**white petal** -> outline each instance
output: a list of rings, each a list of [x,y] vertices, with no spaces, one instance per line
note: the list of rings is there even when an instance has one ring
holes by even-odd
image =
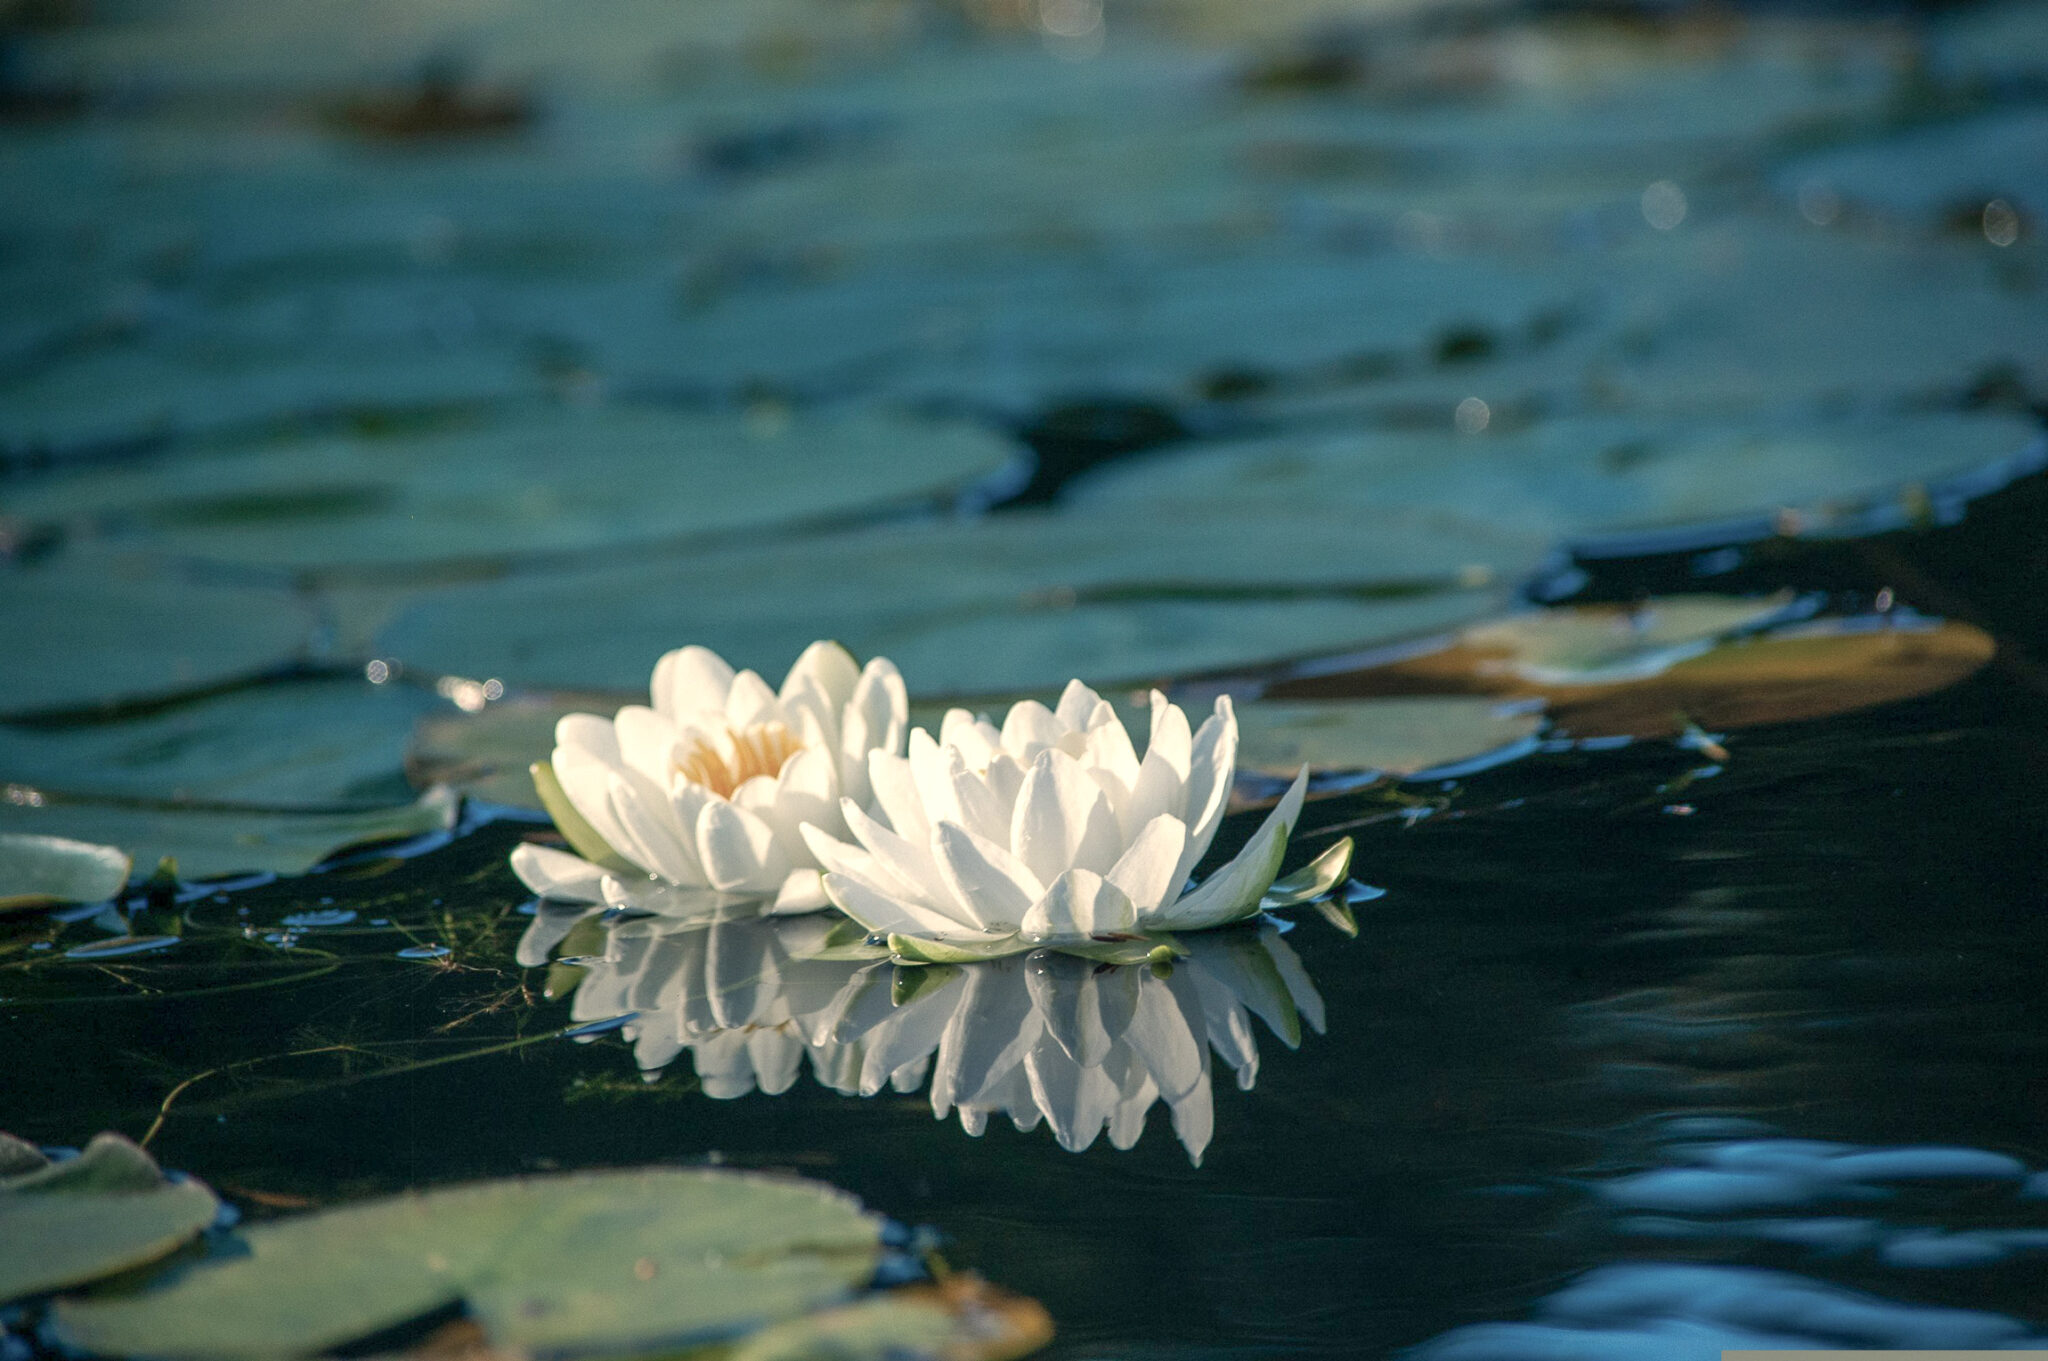
[[[936,940],[972,940],[985,938],[983,934],[911,900],[897,897],[849,875],[829,871],[824,877],[824,885],[833,902],[849,916],[874,933],[901,934]]]
[[[926,730],[919,728],[911,731],[908,742],[908,762],[926,818],[935,825],[939,820],[964,821],[953,786],[951,763],[945,750],[938,745]]]
[[[1010,832],[1011,851],[1043,882],[1049,883],[1070,868],[1088,869],[1100,874],[1111,867],[1122,850],[1122,839],[1105,795],[1074,759],[1054,749],[1041,753],[1027,773],[1014,810]]]
[[[1179,868],[1187,838],[1185,824],[1170,814],[1162,814],[1145,824],[1106,877],[1130,898],[1141,918],[1154,912],[1177,895],[1186,878]]]
[[[603,869],[567,852],[522,841],[510,855],[511,868],[530,891],[540,896],[564,902],[594,904],[603,902],[602,882],[607,873]]]
[[[942,747],[957,748],[966,766],[974,770],[983,770],[1001,750],[999,735],[965,709],[954,708],[947,710],[942,719],[939,741]]]
[[[1033,873],[1000,845],[952,822],[940,822],[932,831],[931,846],[936,867],[956,901],[982,929],[1014,930],[1045,889]]]
[[[1059,876],[1043,896],[1024,914],[1019,934],[1032,943],[1073,941],[1104,935],[1128,935],[1136,929],[1136,909],[1124,892],[1098,874],[1078,868]]]
[[[1054,713],[1055,717],[1064,728],[1084,731],[1102,697],[1077,678],[1069,681],[1061,695]]]
[[[614,821],[626,840],[623,845],[613,844],[643,868],[670,883],[681,883],[693,877],[697,859],[684,845],[680,829],[674,824],[668,799],[648,792],[645,779],[633,780],[631,774],[610,776],[607,788],[608,805]]]
[[[1188,844],[1181,857],[1180,874],[1183,882],[1208,849],[1227,806],[1233,778],[1238,736],[1238,727],[1229,695],[1217,697],[1214,712],[1195,736],[1192,745],[1184,817],[1189,829]]]
[[[850,653],[838,642],[822,640],[811,643],[798,658],[786,675],[780,695],[785,702],[808,687],[815,687],[827,703],[833,726],[837,728],[839,712],[851,697],[860,679],[860,668]]]
[[[1000,805],[1014,813],[1015,804],[1020,794],[1026,770],[1017,760],[1005,753],[1000,753],[991,759],[984,775],[985,783]],[[1006,822],[1000,833],[1006,838],[1008,834],[1008,827]]]
[[[914,842],[875,821],[847,800],[843,800],[841,811],[853,836],[872,854],[884,877],[877,882],[886,886],[894,885],[903,893],[930,907],[970,920],[956,908],[931,856],[929,837],[923,842]]]
[[[871,789],[873,805],[892,828],[901,835],[921,841],[929,837],[930,823],[906,757],[878,750],[869,753],[863,786]],[[864,806],[868,803],[848,788],[843,796]]]
[[[787,761],[776,779],[775,798],[777,806],[795,827],[810,823],[834,835],[844,827],[838,786],[839,766],[831,751],[823,748],[809,748],[798,753]],[[807,864],[809,857],[800,845],[791,848],[792,864]]]
[[[558,720],[555,731],[556,748],[570,748],[587,752],[609,766],[621,764],[622,759],[613,722],[594,714],[570,713]]]
[[[773,830],[756,815],[727,802],[714,799],[702,808],[696,829],[697,849],[710,885],[727,893],[768,893],[778,890],[790,867],[776,842]]]
[[[742,730],[760,723],[783,720],[784,716],[776,694],[759,675],[751,670],[743,670],[735,676],[725,704],[725,722],[733,729]]]
[[[734,677],[733,668],[714,652],[704,647],[692,645],[666,653],[655,665],[651,693],[654,709],[673,720],[707,711],[723,714]]]
[[[1014,799],[1005,800],[968,765],[963,753],[956,747],[943,748],[948,767],[948,776],[960,824],[988,839],[1007,841],[1014,807]]]
[[[686,833],[683,843],[690,856],[691,871],[688,878],[675,881],[686,886],[710,886],[697,850],[696,830],[704,806],[718,799],[710,791],[677,775],[671,778],[668,800],[675,825]]]
[[[1134,837],[1139,829],[1163,812],[1184,818],[1186,780],[1190,767],[1192,739],[1185,714],[1156,691],[1151,693],[1152,721],[1149,745],[1127,803],[1118,810],[1120,829],[1126,837]]]
[[[622,767],[605,760],[586,746],[563,744],[555,748],[550,762],[556,777],[571,805],[610,847],[628,856],[630,841],[614,816],[609,802],[609,784],[614,777],[622,772]],[[610,732],[610,723],[604,723],[605,731]]]
[[[1042,750],[1056,745],[1060,736],[1060,727],[1052,712],[1036,700],[1026,700],[1013,705],[1005,719],[1000,735],[1003,748],[1022,763],[1029,764]]]
[[[1191,893],[1164,908],[1147,924],[1167,929],[1200,929],[1239,920],[1248,915],[1276,876],[1305,795],[1308,770],[1305,766],[1286,794],[1238,855],[1208,878]]]
[[[1140,763],[1125,727],[1112,706],[1104,702],[1099,704],[1087,733],[1089,763],[1113,775],[1118,783],[1126,789],[1135,784],[1140,770]]]
[[[792,915],[819,911],[832,906],[824,888],[822,876],[817,869],[794,869],[788,874],[769,909],[771,913],[778,915]]]
[[[895,666],[884,658],[873,658],[866,664],[842,712],[839,723],[841,780],[844,794],[865,805],[869,799],[870,751],[878,750],[893,755],[901,750],[907,724],[908,705],[906,688]]]
[[[646,706],[628,705],[618,711],[614,720],[614,728],[619,750],[624,763],[646,775],[659,787],[666,788],[672,772],[675,729],[670,721]]]

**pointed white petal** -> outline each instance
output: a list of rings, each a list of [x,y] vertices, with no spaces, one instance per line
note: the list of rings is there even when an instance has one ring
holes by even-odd
[[[1289,790],[1238,855],[1186,896],[1160,910],[1147,924],[1169,930],[1190,930],[1222,925],[1255,914],[1259,899],[1277,876],[1291,831],[1302,806],[1308,775],[1305,766]]]
[[[627,842],[619,848],[643,868],[671,883],[681,883],[692,877],[696,859],[683,845],[680,830],[674,823],[667,798],[649,797],[643,787],[645,780],[633,781],[625,775],[613,774],[608,781],[607,794],[610,813]]]
[[[1217,697],[1214,712],[1193,740],[1184,817],[1189,829],[1188,843],[1181,857],[1180,874],[1183,882],[1207,851],[1226,808],[1232,783],[1239,730],[1229,695]]]
[[[1054,713],[1061,726],[1068,729],[1085,730],[1101,698],[1095,691],[1076,678],[1069,681],[1061,695]]]
[[[584,751],[596,757],[604,764],[615,765],[623,763],[613,722],[594,714],[570,713],[558,720],[555,731],[556,749],[569,748]]]
[[[659,787],[665,788],[671,776],[675,729],[670,721],[647,706],[629,705],[618,710],[614,720],[615,737],[624,763],[646,775]]]
[[[1075,941],[1102,935],[1130,934],[1136,928],[1136,910],[1124,892],[1098,874],[1082,869],[1075,869],[1060,875],[1041,898],[1024,914],[1019,933],[1031,943]]]
[[[1170,705],[1158,691],[1151,694],[1152,712],[1151,738],[1128,800],[1118,811],[1121,832],[1127,837],[1134,837],[1139,829],[1164,812],[1183,817],[1185,810],[1185,784],[1191,760],[1191,736],[1184,713],[1176,706]]]
[[[1197,1032],[1204,1019],[1190,988],[1172,986],[1172,976],[1164,980],[1143,975],[1136,1009],[1123,1038],[1153,1077],[1168,1102],[1182,1098],[1193,1090],[1207,1070],[1207,1050]]]
[[[551,762],[556,779],[573,808],[607,844],[622,855],[631,857],[630,841],[610,809],[609,784],[622,768],[605,760],[585,746],[564,744],[556,746]]]
[[[924,905],[894,895],[850,875],[828,872],[824,877],[824,886],[833,903],[868,930],[882,935],[899,934],[937,940],[979,939],[982,934]]]
[[[1061,730],[1052,712],[1036,700],[1026,700],[1013,705],[1005,719],[1000,735],[1002,747],[1020,762],[1028,765],[1041,751],[1057,744]]]
[[[673,720],[709,711],[723,714],[734,677],[733,668],[714,652],[701,646],[691,645],[666,654],[656,663],[650,695],[655,709]]]
[[[758,674],[751,670],[742,670],[735,676],[726,700],[724,721],[733,729],[742,730],[760,723],[783,720],[783,715],[777,695]]]
[[[1118,784],[1127,789],[1135,783],[1140,769],[1140,763],[1127,731],[1111,705],[1100,702],[1087,730],[1087,762],[1114,776]]]
[[[840,741],[839,754],[843,793],[863,805],[869,800],[870,751],[878,750],[893,755],[901,751],[908,715],[907,691],[896,667],[884,658],[873,658],[863,670],[841,714],[839,725]]]
[[[777,891],[791,866],[777,844],[774,832],[762,819],[726,801],[714,800],[703,806],[696,829],[697,850],[710,885],[724,892],[763,894]]]
[[[780,695],[785,702],[808,687],[814,687],[825,698],[836,728],[839,711],[852,696],[860,678],[860,668],[850,653],[836,641],[820,640],[809,645],[786,674]]]
[[[925,729],[911,730],[908,741],[908,762],[925,816],[933,823],[943,820],[963,821],[953,787],[951,764],[945,750],[940,747]]]
[[[983,837],[1007,842],[1015,802],[1003,800],[968,763],[959,748],[948,746],[944,750],[959,823]]]
[[[1044,891],[1037,877],[1002,846],[952,822],[941,822],[934,828],[930,842],[936,868],[957,903],[976,925],[986,930],[1014,930]]]
[[[885,877],[877,882],[898,885],[901,891],[927,905],[951,914],[957,911],[952,905],[952,898],[932,860],[928,835],[924,842],[914,842],[875,821],[847,800],[843,800],[841,810],[851,833],[873,856]]]
[[[548,847],[522,842],[512,850],[510,858],[511,868],[529,890],[537,895],[563,902],[592,904],[603,903],[602,882],[607,872],[575,855]]]
[[[1130,898],[1141,919],[1155,912],[1177,894],[1185,878],[1178,870],[1187,839],[1186,826],[1172,814],[1162,814],[1145,824],[1106,877]]]
[[[830,899],[825,892],[821,873],[815,869],[806,868],[793,870],[788,874],[769,909],[772,914],[791,915],[818,912],[831,906]]]
[[[1043,882],[1049,883],[1070,868],[1086,868],[1099,874],[1111,867],[1122,850],[1122,839],[1104,793],[1074,759],[1056,750],[1042,751],[1027,773],[1014,810],[1010,831],[1011,850]]]
[[[906,757],[878,750],[867,755],[867,775],[862,784],[871,789],[873,805],[889,826],[903,836],[919,840],[929,838],[930,822]],[[844,797],[866,808],[869,801],[856,796],[851,789],[844,792]]]
[[[972,770],[983,770],[1001,750],[999,735],[965,709],[955,708],[947,710],[942,721],[939,740],[942,747],[957,748],[965,765]]]

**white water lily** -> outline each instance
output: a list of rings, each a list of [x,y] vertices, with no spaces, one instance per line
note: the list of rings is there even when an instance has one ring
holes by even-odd
[[[907,719],[907,692],[894,665],[878,657],[862,668],[836,643],[817,642],[800,655],[777,692],[751,670],[737,671],[710,650],[692,645],[663,655],[652,674],[651,706],[627,705],[612,718],[572,713],[559,722],[551,761],[533,767],[541,798],[578,855],[526,844],[514,850],[511,865],[533,892],[561,901],[617,904],[661,912],[667,902],[696,903],[705,891],[768,899],[779,912],[827,907],[817,863],[803,833],[807,827],[844,832],[842,808],[859,808],[869,799],[869,755],[893,756],[902,746]]]
[[[908,962],[961,962],[1050,948],[1123,963],[1174,947],[1163,933],[1224,925],[1256,914],[1276,875],[1305,794],[1305,768],[1242,852],[1192,891],[1184,891],[1191,871],[1208,849],[1227,807],[1235,764],[1238,726],[1228,695],[1217,698],[1213,714],[1194,732],[1181,708],[1152,691],[1150,738],[1141,761],[1112,705],[1078,680],[1068,685],[1055,710],[1031,700],[1012,706],[1001,729],[958,708],[945,714],[938,740],[921,728],[911,733],[905,757],[882,749],[869,754],[869,780],[879,817],[842,800],[850,843],[822,824],[804,828],[831,900]],[[1317,861],[1315,891],[1328,891],[1348,869],[1348,840]]]

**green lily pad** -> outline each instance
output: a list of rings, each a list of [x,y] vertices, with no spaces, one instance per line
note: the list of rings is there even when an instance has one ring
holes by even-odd
[[[575,711],[610,715],[623,705],[645,703],[644,691],[620,691],[516,693],[475,713],[441,712],[423,717],[415,727],[406,756],[406,770],[417,788],[444,783],[491,802],[532,809],[544,807],[530,766],[548,759],[553,749],[555,728],[561,716]]]
[[[313,621],[307,609],[287,591],[180,579],[163,565],[138,558],[68,550],[49,561],[7,570],[0,594],[0,636],[35,640],[36,646],[0,648],[0,716],[84,708],[202,688],[281,666],[299,656],[310,640]]]
[[[995,1288],[970,1276],[953,1275],[936,1284],[907,1287],[873,1295],[856,1303],[775,1325],[746,1339],[724,1361],[1012,1361],[1035,1351],[1053,1339],[1052,1320],[1036,1302]]]
[[[653,659],[682,639],[710,646],[736,664],[777,675],[813,638],[835,636],[860,655],[888,655],[923,693],[1054,689],[1076,674],[1100,683],[1186,673],[1441,629],[1477,617],[1495,600],[1491,591],[1464,587],[1508,563],[1534,564],[1541,541],[1472,532],[1347,523],[1339,506],[1307,516],[1294,505],[1277,513],[1009,514],[982,520],[891,525],[786,543],[751,545],[627,565],[453,587],[431,593],[383,631],[378,651],[427,670],[499,676],[519,686],[642,688]],[[1278,550],[1324,522],[1331,526],[1328,550],[1307,554]]]
[[[48,1160],[36,1145],[0,1130],[0,1182],[48,1166]]]
[[[139,863],[154,864],[163,857],[174,858],[183,879],[202,880],[243,872],[301,873],[348,846],[417,836],[451,827],[459,800],[451,791],[431,791],[412,803],[360,811],[332,812],[283,812],[261,807],[139,802],[72,801],[58,794],[43,793],[41,803],[0,803],[0,833],[80,837],[119,846]]]
[[[833,418],[775,412],[768,417],[609,406],[518,411],[478,428],[382,437],[361,436],[183,454],[73,478],[28,482],[6,496],[11,515],[85,531],[111,524],[164,549],[216,561],[297,568],[343,569],[607,550],[874,509],[947,493],[998,470],[1016,451],[983,427],[867,415]]]
[[[1320,770],[1374,771],[1401,776],[1510,748],[1533,737],[1543,725],[1539,713],[1489,700],[1460,697],[1399,697],[1367,700],[1253,700],[1238,705],[1240,768],[1276,776],[1291,776],[1305,764]]]
[[[206,801],[300,807],[390,803],[407,797],[404,761],[407,734],[420,715],[449,706],[415,687],[372,684],[358,677],[350,680],[296,682],[240,690],[110,722],[98,719],[30,727],[0,725],[0,781],[105,798]]]
[[[0,1302],[80,1284],[156,1260],[194,1236],[215,1219],[219,1206],[211,1191],[194,1180],[170,1181],[144,1152],[117,1134],[100,1134],[78,1157],[0,1177]]]
[[[2029,420],[1992,413],[1830,421],[1677,422],[1618,415],[1553,420],[1518,429],[1458,435],[1447,411],[1441,432],[1376,432],[1283,436],[1104,470],[1077,487],[1076,494],[1090,509],[1173,517],[1215,515],[1232,506],[1243,517],[1308,505],[1337,521],[1355,514],[1402,515],[1452,529],[1484,524],[1498,534],[1557,540],[1636,529],[1756,521],[1763,532],[1818,533],[1838,525],[1860,533],[1876,513],[1887,528],[1929,513],[1927,484],[2001,464],[2039,439],[2039,428]]]
[[[95,903],[114,897],[125,887],[132,867],[132,858],[117,848],[45,835],[0,832],[0,914],[67,903]]]
[[[105,1354],[173,1358],[278,1357],[326,1350],[462,1300],[497,1345],[549,1352],[622,1350],[632,1347],[720,1340],[840,1302],[871,1275],[880,1256],[880,1221],[850,1197],[814,1183],[710,1170],[641,1170],[494,1181],[384,1199],[251,1226],[236,1236],[241,1253],[188,1266],[130,1295],[63,1300],[55,1311],[56,1331],[66,1344]]]

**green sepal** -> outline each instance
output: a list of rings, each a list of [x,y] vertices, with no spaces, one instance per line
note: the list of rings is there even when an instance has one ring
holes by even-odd
[[[891,1005],[899,1008],[907,1005],[926,993],[943,986],[961,973],[961,968],[956,965],[938,965],[900,967],[894,970],[891,985]]]
[[[1083,941],[1048,943],[1045,948],[1111,965],[1128,965],[1166,962],[1189,953],[1169,934],[1155,933],[1116,941],[1087,940]]]
[[[1354,849],[1353,839],[1347,836],[1333,844],[1299,870],[1272,883],[1261,898],[1260,910],[1271,910],[1295,907],[1330,894],[1348,875]]]
[[[614,850],[592,826],[577,812],[567,796],[549,762],[532,762],[529,771],[542,806],[575,852],[589,862],[611,872],[621,874],[644,875],[645,871]]]
[[[916,965],[973,963],[1027,952],[1034,947],[1015,934],[983,942],[955,942],[932,940],[893,933],[888,936],[888,946],[892,957],[900,964]]]
[[[857,920],[847,917],[833,925],[819,945],[801,955],[803,959],[836,962],[866,962],[889,958],[892,950],[886,943],[870,943],[873,932]]]

